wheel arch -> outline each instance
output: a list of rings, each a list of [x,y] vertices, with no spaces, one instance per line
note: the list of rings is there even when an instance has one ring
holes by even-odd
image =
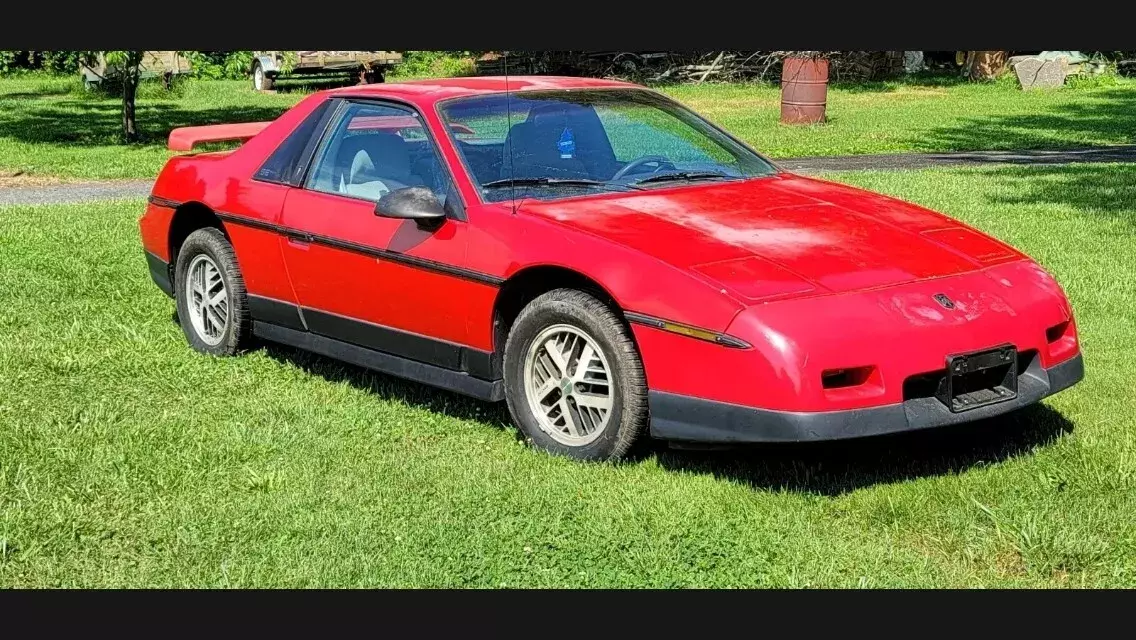
[[[592,295],[610,308],[626,327],[633,342],[635,337],[630,325],[614,295],[605,287],[593,278],[573,269],[558,265],[545,264],[528,266],[511,275],[501,286],[494,302],[492,315],[493,329],[493,370],[500,373],[504,352],[504,346],[510,329],[523,308],[536,297],[553,290],[564,288],[580,290]]]
[[[253,72],[258,64],[260,65],[266,75],[271,74],[277,74],[279,70],[279,66],[274,55],[261,55],[255,55],[249,64],[249,73]]]
[[[229,240],[229,235],[222,221],[211,208],[201,202],[191,201],[179,205],[176,209],[170,224],[168,234],[168,250],[170,269],[175,269],[180,248],[190,234],[202,228],[217,228]]]

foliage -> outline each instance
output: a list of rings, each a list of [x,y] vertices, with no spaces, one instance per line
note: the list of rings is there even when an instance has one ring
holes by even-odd
[[[1114,87],[1120,85],[1123,81],[1117,71],[1115,63],[1109,63],[1102,72],[1095,74],[1077,74],[1071,75],[1066,78],[1066,84],[1068,88],[1081,89],[1089,89],[1107,87]]]
[[[471,51],[402,51],[403,61],[388,73],[390,79],[404,78],[450,77],[471,75],[476,72]]]
[[[183,51],[182,54],[191,62],[192,76],[203,79],[238,79],[246,77],[251,67],[253,56],[253,51]]]
[[[15,51],[5,50],[0,52],[0,75],[23,71],[44,71],[62,74],[76,73],[83,58],[98,53],[91,51]],[[196,77],[204,79],[236,79],[245,77],[251,67],[253,51],[180,51],[190,62],[193,69],[192,74]]]
[[[68,74],[77,72],[81,61],[95,53],[90,51],[19,51],[5,50],[0,52],[0,74],[8,74],[23,71],[42,71],[61,74]]]
[[[286,75],[292,72],[293,68],[299,61],[299,56],[297,52],[293,50],[287,50],[280,53],[278,64],[280,73]]]

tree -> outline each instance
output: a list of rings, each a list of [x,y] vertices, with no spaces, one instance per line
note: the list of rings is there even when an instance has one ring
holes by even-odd
[[[140,74],[140,67],[144,51],[102,51],[107,65],[119,68],[122,87],[122,127],[123,137],[126,142],[135,142],[138,138],[135,112],[135,101]]]
[[[972,81],[991,80],[995,79],[1005,71],[1008,60],[1008,51],[968,51],[965,60],[968,76]]]

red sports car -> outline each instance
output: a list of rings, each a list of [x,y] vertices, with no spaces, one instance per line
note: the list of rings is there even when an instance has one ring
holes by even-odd
[[[273,122],[183,128],[170,134],[170,148],[187,150],[204,141],[245,140],[235,151],[174,156],[159,175],[140,225],[151,277],[171,297],[190,345],[206,354],[233,355],[255,336],[490,401],[505,400],[517,425],[534,444],[554,452],[591,460],[619,458],[641,436],[700,442],[798,441],[846,438],[954,424],[1005,413],[1072,386],[1084,376],[1074,317],[1061,287],[1041,266],[1009,246],[939,213],[871,192],[787,173],[734,137],[667,97],[632,84],[596,79],[484,77],[351,87],[313,94]]]

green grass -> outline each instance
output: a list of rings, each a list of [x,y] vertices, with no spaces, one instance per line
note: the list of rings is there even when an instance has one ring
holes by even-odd
[[[992,232],[1033,254],[1064,282],[1078,314],[1088,366],[1087,381],[1029,410],[976,425],[864,442],[709,453],[654,449],[623,465],[587,465],[554,458],[520,445],[499,408],[281,348],[260,349],[238,358],[216,359],[192,353],[172,318],[173,304],[149,282],[135,226],[142,202],[0,208],[0,482],[0,586],[986,586],[1136,586],[1136,316],[1136,164],[847,174],[838,177],[938,208]]]
[[[806,127],[779,125],[779,88],[769,85],[721,84],[671,86],[661,90],[686,103],[774,157],[857,154],[887,152],[1073,147],[1134,142],[1136,129],[1136,80],[1087,83],[1058,90],[1022,92],[1011,82],[975,85],[950,78],[933,77],[859,85],[834,85],[828,95],[828,124]],[[145,140],[131,147],[116,143],[121,126],[120,103],[115,97],[84,93],[76,79],[30,75],[0,80],[0,174],[17,172],[87,179],[152,178],[169,155],[164,146],[169,130],[174,126],[271,119],[305,95],[306,88],[293,82],[279,94],[257,94],[246,81],[185,81],[172,95],[146,84],[138,102],[138,118]],[[407,70],[438,68],[446,72],[450,68],[437,60]]]
[[[100,179],[153,178],[170,156],[165,146],[169,130],[179,126],[274,119],[307,94],[302,90],[263,95],[252,90],[249,81],[182,81],[170,92],[163,91],[157,83],[144,82],[136,102],[138,122],[143,138],[139,144],[121,145],[121,98],[85,92],[76,78],[29,75],[24,77],[0,79],[0,175],[18,172],[71,178]]]
[[[765,85],[681,85],[666,91],[772,157],[788,157],[903,152],[926,152],[1059,148],[1136,142],[1136,82],[1127,79],[1052,90],[1021,91],[1010,77],[995,83],[975,84],[950,78],[933,77],[858,85],[836,85],[828,91],[826,125],[792,126],[779,124],[780,87]]]

